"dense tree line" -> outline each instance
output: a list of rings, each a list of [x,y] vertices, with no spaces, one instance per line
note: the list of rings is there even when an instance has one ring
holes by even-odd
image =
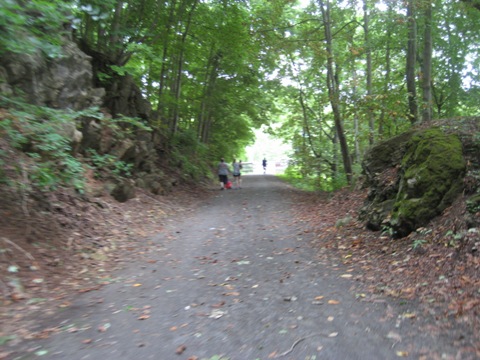
[[[414,124],[444,117],[478,115],[480,76],[480,12],[476,1],[409,0],[404,2],[363,0],[312,0],[309,4],[288,0],[254,0],[238,1],[216,0],[91,0],[52,1],[35,0],[24,2],[11,0],[0,11],[1,52],[24,52],[40,50],[57,57],[62,33],[72,31],[76,40],[87,53],[94,54],[97,60],[96,75],[100,86],[113,77],[129,73],[156,110],[149,125],[174,141],[180,137],[203,144],[212,158],[237,156],[252,139],[252,129],[263,124],[281,123],[274,132],[293,145],[291,173],[317,181],[317,186],[327,189],[351,182],[364,149],[379,140],[400,133]]]

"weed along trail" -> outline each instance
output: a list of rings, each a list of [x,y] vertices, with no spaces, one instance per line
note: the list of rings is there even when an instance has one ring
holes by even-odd
[[[251,360],[286,359],[300,360],[327,359],[415,359],[452,358],[456,350],[448,347],[448,342],[430,335],[422,329],[419,322],[403,314],[413,313],[412,303],[394,303],[387,299],[371,300],[356,293],[351,272],[333,257],[318,255],[319,249],[312,246],[312,235],[302,229],[301,219],[296,219],[291,209],[295,191],[272,175],[255,175],[244,177],[243,190],[215,190],[209,199],[181,218],[171,219],[163,231],[148,241],[151,245],[139,259],[131,262],[122,270],[112,275],[113,281],[100,289],[80,295],[72,301],[72,305],[49,318],[45,327],[62,329],[46,339],[36,339],[26,343],[13,354],[12,358],[27,359],[43,355],[45,359],[121,359],[192,360],[209,359]]]

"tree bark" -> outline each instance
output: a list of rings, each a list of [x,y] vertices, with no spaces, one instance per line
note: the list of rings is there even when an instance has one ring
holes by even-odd
[[[327,86],[334,119],[335,126],[341,150],[345,174],[348,184],[351,184],[353,178],[351,162],[341,114],[339,104],[339,100],[338,77],[334,69],[333,50],[333,39],[331,29],[330,4],[328,0],[326,2],[319,0],[319,4],[321,9],[325,36],[325,40],[327,56]]]
[[[370,42],[369,35],[369,21],[368,0],[364,0],[364,4],[363,8],[364,12],[364,40],[366,52],[366,77],[367,99],[367,103],[371,103],[373,101],[372,78],[372,62]],[[367,115],[369,124],[369,144],[373,145],[375,138],[375,127],[374,116],[373,111],[369,111]]]
[[[198,0],[194,0],[188,15],[186,24],[185,29],[182,34],[181,42],[180,47],[180,51],[178,57],[177,72],[175,88],[175,92],[174,99],[175,97],[174,105],[171,122],[170,130],[171,134],[175,134],[178,130],[179,114],[179,106],[181,99],[181,88],[182,84],[183,68],[185,48],[186,39],[189,33],[191,23],[193,14],[198,3]]]
[[[430,122],[432,119],[432,81],[431,77],[432,65],[432,5],[430,1],[425,5],[426,7],[424,16],[425,22],[424,41],[424,45],[422,71],[423,106],[422,113],[422,122]]]
[[[412,124],[416,123],[418,118],[418,110],[415,75],[416,59],[416,46],[417,28],[415,16],[415,0],[408,0],[407,10],[408,30],[407,62],[406,65],[406,75],[408,98],[408,112],[407,116]]]
[[[391,48],[392,30],[391,26],[388,26],[387,29],[385,57],[385,72],[383,90],[383,97],[381,110],[379,118],[379,122],[378,135],[381,140],[384,134],[385,115],[387,106],[387,95],[389,90],[391,71]],[[388,6],[388,18],[390,19],[393,15],[392,5],[389,1]]]

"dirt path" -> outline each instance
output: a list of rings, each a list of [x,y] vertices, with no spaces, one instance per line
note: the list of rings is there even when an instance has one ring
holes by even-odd
[[[121,271],[112,275],[111,284],[100,289],[78,296],[70,307],[46,320],[51,328],[61,326],[63,330],[45,340],[38,339],[25,343],[12,355],[11,359],[32,359],[40,356],[45,359],[137,359],[181,360],[208,359],[252,360],[283,359],[303,360],[324,359],[454,359],[456,351],[451,342],[423,330],[429,325],[409,316],[415,311],[413,302],[394,303],[387,299],[373,301],[355,292],[355,284],[347,270],[333,259],[317,256],[317,250],[312,249],[310,234],[303,231],[290,209],[294,191],[273,176],[245,176],[244,189],[223,191],[217,190],[213,196],[183,218],[170,220],[163,231],[148,241],[150,245],[140,259],[133,260]]]

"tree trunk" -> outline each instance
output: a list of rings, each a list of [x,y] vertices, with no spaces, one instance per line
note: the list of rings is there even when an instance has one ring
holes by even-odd
[[[343,126],[343,123],[339,105],[339,100],[338,77],[334,69],[333,52],[333,48],[332,44],[333,40],[331,30],[330,8],[330,4],[328,0],[326,2],[319,0],[319,4],[321,9],[323,21],[325,37],[326,51],[328,55],[327,64],[327,86],[334,118],[335,127],[340,145],[344,168],[348,184],[351,184],[353,178],[351,162],[346,138]]]
[[[169,51],[170,35],[174,26],[176,0],[173,0],[170,5],[170,10],[169,14],[168,21],[165,25],[165,30],[163,42],[162,63],[159,78],[158,96],[158,100],[157,111],[161,120],[164,124],[166,121],[166,114],[168,113],[166,107],[168,106],[165,100],[165,88],[168,81],[168,63]]]
[[[119,53],[122,49],[122,45],[118,44],[119,40],[119,33],[121,24],[123,4],[123,0],[118,0],[115,7],[114,17],[111,25],[109,45],[114,48],[110,48],[112,60],[117,58]]]
[[[199,133],[200,139],[203,143],[207,143],[209,138],[210,127],[212,122],[210,111],[210,103],[212,99],[217,78],[218,74],[218,70],[220,63],[221,55],[216,53],[214,47],[212,47],[212,52],[207,66],[205,80],[204,92],[202,98],[201,109],[199,119]]]
[[[371,104],[373,100],[372,79],[372,63],[371,50],[369,36],[369,21],[368,0],[364,0],[364,4],[363,8],[364,12],[364,40],[366,52],[366,77],[367,99],[367,103]],[[368,115],[369,127],[369,144],[373,145],[375,138],[375,132],[374,115],[373,111],[369,111],[367,117]]]
[[[424,45],[422,73],[423,104],[422,119],[423,122],[430,122],[432,119],[432,86],[431,88],[432,81],[431,77],[432,65],[432,5],[430,1],[425,5],[426,7],[424,16],[425,20]]]
[[[391,50],[392,30],[391,26],[388,26],[387,29],[385,57],[385,72],[383,90],[383,95],[382,106],[379,118],[379,124],[378,135],[382,140],[384,133],[385,116],[387,105],[387,95],[389,90],[391,71]],[[388,6],[388,14],[387,18],[391,19],[393,12],[392,5],[389,1]]]
[[[194,0],[194,1],[188,14],[187,21],[185,28],[182,34],[181,42],[180,47],[180,52],[178,56],[177,73],[176,79],[174,99],[175,99],[170,130],[171,134],[175,134],[177,132],[179,120],[179,107],[181,99],[181,94],[182,78],[184,58],[185,47],[186,39],[189,33],[191,23],[193,14],[198,3],[198,0]]]
[[[408,98],[408,112],[407,116],[412,124],[417,123],[418,113],[418,108],[416,90],[415,72],[416,62],[416,45],[417,29],[415,15],[415,0],[408,0],[407,10],[408,26],[408,41],[407,52],[406,75]]]

